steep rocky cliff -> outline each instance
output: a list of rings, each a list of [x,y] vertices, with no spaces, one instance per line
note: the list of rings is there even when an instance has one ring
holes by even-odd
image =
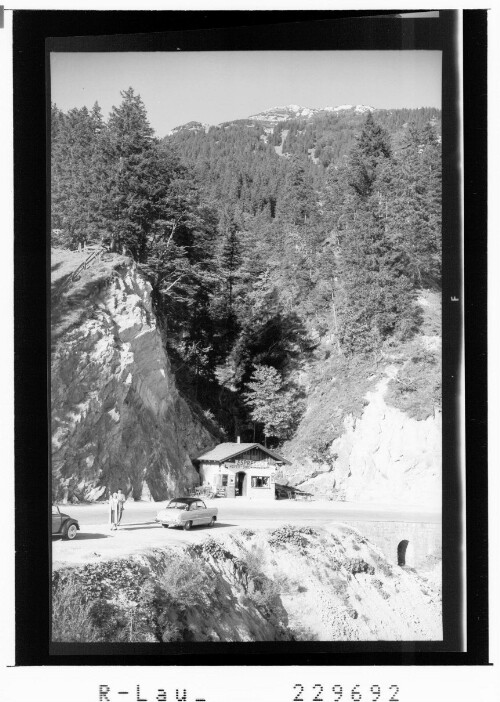
[[[149,284],[130,260],[122,256],[109,255],[82,272],[78,280],[61,292],[62,277],[77,261],[67,252],[54,250],[52,258],[52,346],[51,369],[52,486],[54,499],[96,500],[104,496],[107,488],[116,489],[121,487],[135,498],[163,499],[198,483],[198,476],[191,459],[217,442],[179,393],[153,313]]]
[[[357,419],[350,414],[344,420],[344,433],[333,441],[329,449],[329,460],[316,465],[312,459],[304,459],[294,481],[304,490],[350,501],[398,502],[408,504],[419,504],[429,507],[438,507],[441,500],[441,414],[438,410],[434,415],[422,421],[410,417],[400,410],[387,404],[384,398],[388,383],[395,369],[388,366],[387,373],[366,396],[367,404],[361,417]],[[302,471],[309,472],[305,480]]]

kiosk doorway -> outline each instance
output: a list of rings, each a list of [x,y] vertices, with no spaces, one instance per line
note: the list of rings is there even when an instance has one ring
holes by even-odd
[[[245,480],[246,473],[243,471],[241,471],[236,474],[236,496],[243,496],[244,494]]]

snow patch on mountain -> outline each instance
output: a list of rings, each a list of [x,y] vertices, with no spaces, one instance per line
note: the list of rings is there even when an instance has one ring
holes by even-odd
[[[330,112],[334,112],[353,109],[353,105],[347,104],[343,105],[337,106],[328,106],[324,108],[324,111]]]
[[[367,105],[354,105],[348,104],[337,106],[328,106],[321,108],[311,108],[293,104],[285,106],[274,107],[257,114],[251,116],[247,119],[259,121],[277,122],[300,117],[307,119],[311,118],[323,112],[335,112],[351,110],[358,114],[375,111],[375,108]]]
[[[367,112],[374,112],[376,108],[366,105],[357,105],[345,104],[337,106],[328,106],[321,108],[311,108],[293,104],[289,105],[272,107],[259,113],[250,116],[244,120],[236,120],[229,122],[224,122],[214,126],[226,129],[231,128],[235,122],[247,122],[248,126],[252,126],[252,122],[261,122],[269,126],[285,121],[299,118],[307,120],[311,119],[326,112],[333,112],[352,111],[356,114],[363,114]],[[168,132],[167,136],[171,136],[183,131],[192,131],[194,132],[203,131],[207,132],[214,125],[192,121],[186,124],[178,126]],[[267,128],[266,132],[270,133]]]
[[[354,109],[355,113],[360,113],[362,114],[367,112],[371,112],[375,111],[375,108],[365,105],[356,105]]]
[[[277,122],[299,117],[310,118],[322,110],[315,108],[311,108],[300,106],[295,104],[291,104],[286,106],[280,106],[274,107],[257,114],[249,116],[249,119],[258,121]]]
[[[366,105],[361,105],[343,104],[345,105],[333,106],[328,106],[322,109],[323,111],[330,112],[336,112],[353,110],[356,114],[362,114],[367,112],[371,112],[376,111],[374,107]]]

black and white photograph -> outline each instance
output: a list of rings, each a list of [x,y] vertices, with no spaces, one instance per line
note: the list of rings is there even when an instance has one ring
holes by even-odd
[[[202,52],[51,53],[51,426],[52,448],[52,641],[59,642],[441,641],[441,51]]]
[[[485,322],[486,253],[484,111],[479,15],[449,11],[389,12],[62,11],[13,13],[15,345],[15,666],[67,668],[53,689],[52,702],[67,690],[67,702],[137,700],[323,702],[413,702],[430,698],[441,670],[449,691],[468,690],[464,670],[489,663],[488,519]],[[475,103],[474,120],[462,116]]]

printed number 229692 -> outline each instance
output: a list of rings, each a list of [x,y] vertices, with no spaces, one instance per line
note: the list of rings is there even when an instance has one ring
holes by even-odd
[[[313,684],[311,692],[306,692],[305,688],[302,684],[296,683],[293,688],[296,694],[291,702],[401,702],[399,695],[400,687],[394,683],[385,689],[380,685],[376,684],[368,685],[357,684],[352,687],[336,684],[329,688],[319,684]]]

